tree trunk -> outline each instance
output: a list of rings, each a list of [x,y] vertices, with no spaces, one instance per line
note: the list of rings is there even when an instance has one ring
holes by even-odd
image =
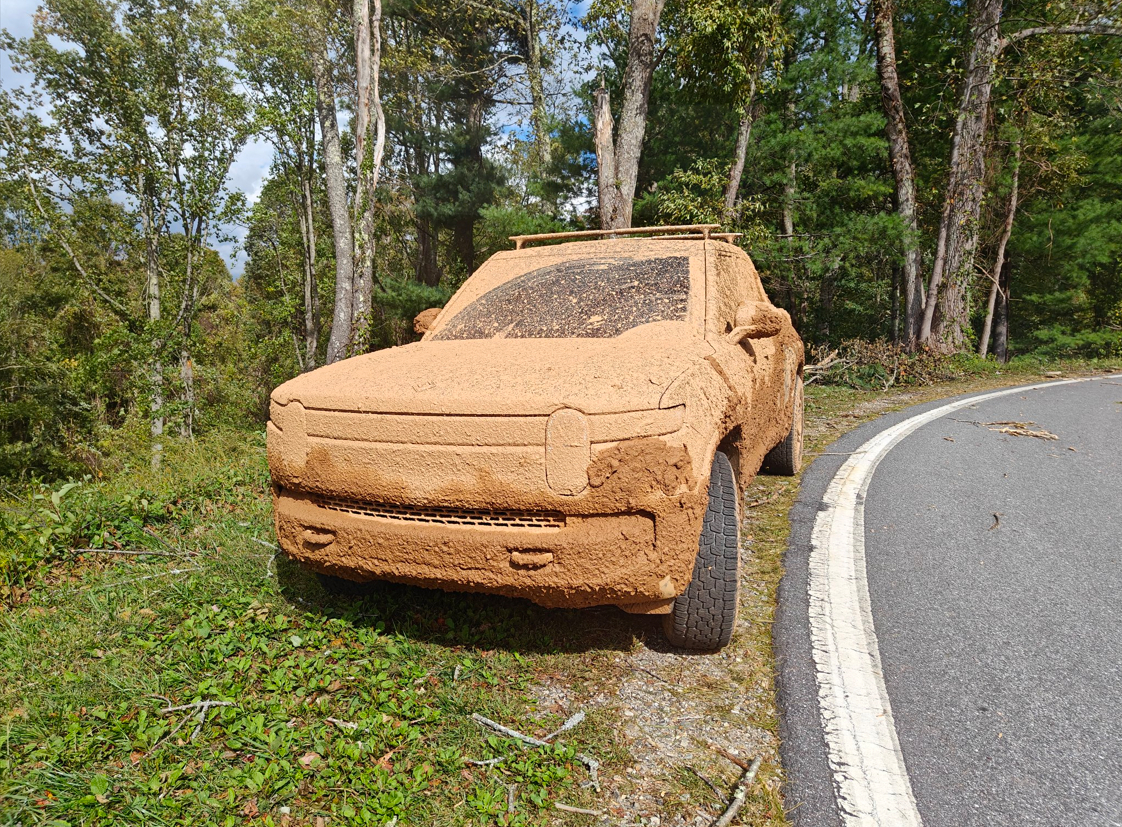
[[[1000,291],[1000,275],[1005,264],[1005,255],[1008,242],[1011,236],[1018,204],[1021,146],[1019,142],[1015,146],[1014,151],[1011,190],[1002,233],[999,242],[991,277],[991,284],[988,299],[987,311],[978,347],[978,356],[986,358],[997,296]]]
[[[158,241],[154,207],[149,190],[150,183],[146,181],[138,188],[142,194],[142,217],[145,249],[147,311],[148,322],[153,325],[161,320],[161,286],[158,256]],[[151,394],[151,416],[150,431],[152,439],[151,465],[153,469],[158,469],[161,463],[164,426],[163,408],[164,395],[163,365],[157,348],[150,370]]]
[[[419,282],[434,287],[438,285],[441,277],[436,254],[436,245],[437,241],[436,232],[432,225],[431,219],[426,216],[417,218],[417,239],[418,245],[416,269],[416,277]]]
[[[311,177],[314,173],[314,158],[308,157],[301,165],[299,170],[301,190],[299,207],[297,211],[300,227],[303,248],[304,348],[304,370],[315,369],[318,346],[318,293],[316,281],[316,239],[314,219],[314,208]]]
[[[756,115],[754,104],[749,104],[739,122],[737,141],[734,153],[734,157],[724,195],[723,217],[726,222],[734,221],[736,217],[736,206],[752,129]],[[754,80],[752,86],[754,92],[755,85]]]
[[[1007,261],[998,276],[999,284],[998,303],[994,328],[994,345],[993,352],[997,361],[1003,364],[1009,360],[1008,345],[1009,317],[1011,308],[1010,299],[1009,267]]]
[[[350,353],[361,353],[366,349],[371,321],[376,244],[375,231],[375,210],[376,192],[385,145],[385,120],[380,93],[382,0],[373,0],[373,16],[371,16],[371,0],[354,0],[353,11],[355,30],[356,78],[355,134],[356,168],[358,172],[354,202],[355,260]],[[373,142],[370,135],[372,123],[374,128]]]
[[[876,36],[877,68],[881,89],[882,104],[886,120],[886,133],[896,186],[897,210],[905,229],[904,244],[903,292],[904,298],[904,340],[908,348],[914,347],[921,323],[924,300],[921,270],[922,258],[919,242],[915,174],[912,162],[896,63],[894,32],[894,0],[873,0],[873,11]]]
[[[538,0],[527,0],[525,7],[525,15],[524,22],[527,45],[528,60],[526,66],[527,77],[531,98],[531,122],[534,135],[536,161],[542,171],[549,165],[551,158],[551,144],[546,107],[540,43],[537,17],[538,11]]]
[[[900,314],[902,278],[902,269],[897,266],[893,266],[891,275],[890,316],[891,340],[894,345],[899,346],[900,342]]]
[[[311,54],[311,62],[316,89],[316,109],[322,135],[327,201],[332,224],[336,267],[335,304],[332,324],[325,362],[329,364],[346,357],[352,335],[352,297],[354,286],[354,266],[351,222],[347,204],[347,195],[336,109],[334,77],[327,54],[325,33],[321,30],[314,32]]]
[[[617,138],[612,146],[612,122],[608,92],[603,87],[597,91],[595,109],[595,135],[600,195],[601,226],[605,229],[622,229],[630,227],[640,157],[645,130],[650,90],[655,64],[655,43],[659,20],[666,0],[632,0],[628,57],[624,78],[623,98]]]
[[[999,30],[1002,11],[1002,0],[970,0],[972,43],[952,143],[949,179],[946,190],[935,257],[919,341],[943,352],[960,352],[965,342],[969,325],[968,289],[977,247],[985,168],[985,143],[988,112],[997,58],[1002,44]]]
[[[614,229],[623,226],[618,223],[618,217],[622,209],[620,205],[620,186],[617,178],[613,132],[614,126],[610,108],[610,98],[608,90],[602,86],[595,92],[594,115],[594,142],[597,161],[600,222],[602,229]]]

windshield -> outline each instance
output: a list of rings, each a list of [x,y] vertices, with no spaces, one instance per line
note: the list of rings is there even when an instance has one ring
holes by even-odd
[[[511,279],[486,293],[454,315],[433,338],[439,340],[510,338],[611,338],[640,325],[663,321],[684,321],[687,317],[690,282],[688,256],[650,258],[608,257],[571,260],[543,266]]]

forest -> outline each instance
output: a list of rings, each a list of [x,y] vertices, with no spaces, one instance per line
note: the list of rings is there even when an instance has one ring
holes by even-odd
[[[1122,22],[1118,0],[802,0],[353,0],[43,0],[25,34],[0,33],[5,69],[0,104],[0,477],[46,479],[101,473],[124,445],[159,460],[163,444],[226,427],[262,429],[270,389],[294,375],[348,356],[415,340],[413,315],[444,303],[471,272],[518,233],[710,222],[739,233],[773,300],[789,311],[811,354],[868,342],[885,351],[977,359],[1122,357]],[[231,173],[252,146],[271,155],[258,187],[238,189]]]

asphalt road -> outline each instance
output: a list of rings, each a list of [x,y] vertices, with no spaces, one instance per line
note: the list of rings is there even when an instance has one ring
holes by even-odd
[[[1122,376],[1077,383],[1038,386],[950,411],[908,434],[886,452],[871,473],[863,498],[864,573],[885,702],[883,718],[893,723],[915,807],[925,827],[1122,825]],[[944,405],[946,400],[889,415],[844,436],[809,468],[796,505],[776,628],[788,807],[793,824],[808,827],[896,824],[848,806],[838,772],[847,760],[823,729],[822,668],[808,617],[815,599],[807,590],[814,571],[812,533],[829,486],[852,453],[889,427]],[[1056,441],[999,432],[1011,421],[1056,434]]]

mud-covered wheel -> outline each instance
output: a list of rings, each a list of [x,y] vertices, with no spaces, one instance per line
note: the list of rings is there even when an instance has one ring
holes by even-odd
[[[316,572],[316,577],[323,589],[330,595],[338,597],[358,597],[368,594],[371,590],[371,585],[367,583],[361,583],[336,576]]]
[[[801,469],[803,442],[803,419],[804,397],[802,376],[797,376],[794,395],[792,425],[788,435],[766,455],[762,468],[766,473],[783,476],[796,476]]]
[[[675,599],[671,613],[664,617],[664,631],[670,642],[679,647],[702,650],[717,650],[728,643],[735,627],[738,605],[739,569],[739,524],[738,493],[730,461],[724,453],[716,452],[709,480],[708,504],[703,523],[693,577],[685,592]]]

